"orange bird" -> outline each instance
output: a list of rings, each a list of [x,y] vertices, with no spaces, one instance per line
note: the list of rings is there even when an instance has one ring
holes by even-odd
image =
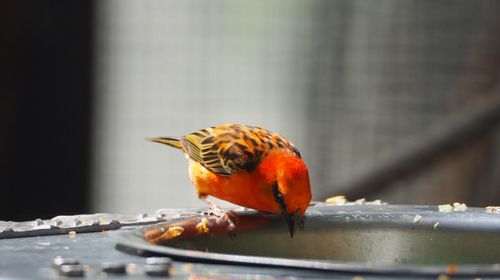
[[[225,213],[206,197],[211,196],[242,206],[264,212],[279,214],[285,219],[291,236],[293,236],[296,225],[301,226],[303,217],[311,199],[311,192],[307,166],[301,158],[300,153],[294,145],[282,136],[259,127],[237,124],[225,124],[199,130],[180,138],[164,137],[151,138],[147,140],[167,145],[182,150],[189,161],[189,176],[195,186],[198,197],[205,202],[218,213]],[[230,220],[230,226],[234,226]]]

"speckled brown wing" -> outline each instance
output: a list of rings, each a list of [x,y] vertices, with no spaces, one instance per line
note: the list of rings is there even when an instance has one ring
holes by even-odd
[[[182,143],[186,152],[190,158],[201,163],[206,168],[211,171],[221,175],[231,175],[242,170],[251,171],[255,169],[262,156],[272,149],[283,149],[295,154],[300,157],[300,154],[293,144],[278,134],[273,133],[265,129],[258,127],[235,124],[227,124],[199,130],[181,138]]]

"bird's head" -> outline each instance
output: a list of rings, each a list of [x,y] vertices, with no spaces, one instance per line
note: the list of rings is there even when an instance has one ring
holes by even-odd
[[[295,230],[297,226],[301,227],[303,224],[303,217],[308,207],[311,200],[311,191],[307,166],[302,159],[298,155],[277,150],[270,153],[263,159],[262,166],[267,178],[273,186],[273,195],[275,206],[275,212],[280,215],[285,221],[288,227],[291,237],[293,237]]]

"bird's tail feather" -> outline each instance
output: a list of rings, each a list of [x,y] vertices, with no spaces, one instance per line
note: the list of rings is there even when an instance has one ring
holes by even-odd
[[[171,137],[155,137],[153,138],[146,138],[147,141],[149,141],[164,144],[172,147],[178,149],[182,149],[182,144],[180,139]]]

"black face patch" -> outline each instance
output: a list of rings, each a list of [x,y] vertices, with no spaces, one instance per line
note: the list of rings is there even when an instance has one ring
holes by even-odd
[[[286,212],[286,206],[283,195],[281,193],[279,190],[278,183],[276,182],[274,182],[273,187],[273,194],[275,201],[279,204],[281,211]]]

